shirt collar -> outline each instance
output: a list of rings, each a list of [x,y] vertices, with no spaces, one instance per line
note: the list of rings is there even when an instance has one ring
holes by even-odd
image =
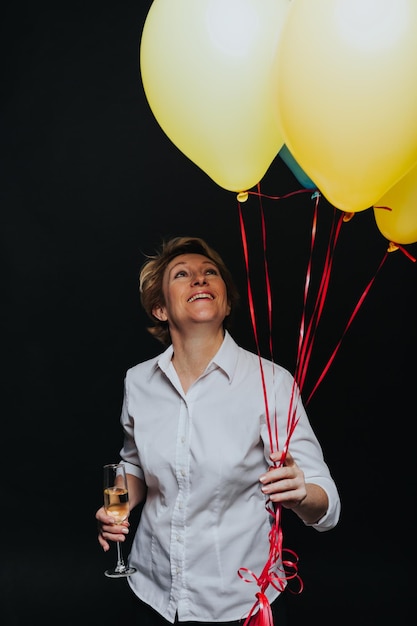
[[[223,342],[216,354],[207,366],[206,371],[210,371],[214,367],[218,367],[224,371],[231,383],[238,362],[238,346],[226,329]],[[173,348],[171,344],[166,350],[157,357],[153,368],[150,375],[159,367],[165,374],[170,366],[173,352]]]
[[[155,368],[159,366],[160,369],[165,373],[166,373],[169,367],[172,357],[173,352],[173,348],[172,343],[164,352],[159,355],[155,364]]]
[[[238,358],[238,346],[226,329],[223,343],[209,365],[209,368],[213,364],[222,369],[231,383],[236,369]]]

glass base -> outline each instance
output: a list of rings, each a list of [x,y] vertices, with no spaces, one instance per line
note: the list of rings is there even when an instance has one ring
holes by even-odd
[[[109,577],[110,578],[121,578],[129,576],[135,572],[136,572],[136,568],[127,566],[123,567],[125,568],[121,568],[115,567],[117,568],[107,570],[104,572],[105,576]]]

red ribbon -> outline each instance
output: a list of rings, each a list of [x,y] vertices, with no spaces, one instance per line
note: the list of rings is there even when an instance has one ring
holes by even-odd
[[[323,265],[323,270],[311,316],[308,320],[306,314],[312,271],[312,260],[316,239],[320,194],[317,190],[311,197],[315,201],[312,224],[310,254],[305,278],[303,306],[299,334],[295,372],[288,413],[286,439],[280,461],[279,466],[284,464],[291,437],[297,423],[297,405],[304,387],[313,347],[317,327],[321,319],[328,291],[335,250],[343,222],[347,223],[353,215],[340,212],[337,220],[335,208],[328,245]],[[256,594],[256,599],[245,621],[243,626],[273,626],[271,607],[265,592],[270,585],[282,593],[287,587],[288,581],[295,579],[298,583],[298,590],[294,593],[302,593],[303,583],[298,573],[298,555],[291,550],[283,549],[283,535],[281,521],[281,505],[273,505],[269,500],[265,506],[274,519],[269,535],[270,550],[267,561],[259,577],[245,567],[239,569],[238,574],[245,582],[256,583],[259,590]],[[266,419],[271,452],[278,450],[278,426],[275,413],[272,426],[268,402],[265,378],[262,364],[254,302],[250,278],[248,245],[241,204],[238,200],[240,228],[247,276],[247,290],[251,322],[258,354],[265,405]],[[265,217],[261,197],[278,200],[286,198],[297,193],[312,193],[305,189],[282,196],[267,196],[262,194],[258,183],[258,192],[262,232],[263,259],[266,288],[270,359],[274,364],[272,338],[272,297],[267,258],[267,242]],[[307,405],[326,375],[333,361],[345,335],[387,258],[389,250],[385,253],[375,274],[371,279],[359,299],[337,344],[305,403]],[[400,245],[393,244],[412,260],[416,261]],[[256,192],[248,192],[254,196]]]

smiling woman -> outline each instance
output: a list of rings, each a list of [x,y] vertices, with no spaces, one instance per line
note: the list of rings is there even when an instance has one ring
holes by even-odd
[[[266,612],[274,616],[280,626],[285,624],[283,597],[289,575],[285,570],[283,555],[271,538],[271,513],[275,518],[274,529],[279,535],[281,507],[289,508],[306,524],[320,531],[331,530],[338,522],[340,511],[339,494],[300,399],[294,402],[294,379],[285,369],[262,358],[261,368],[258,356],[238,346],[226,328],[239,297],[231,276],[220,255],[200,238],[177,237],[165,243],[159,253],[146,259],[140,275],[141,302],[154,325],[148,330],[167,347],[162,353],[127,370],[121,420],[125,439],[120,453],[128,478],[131,509],[142,504],[140,520],[132,544],[130,563],[137,571],[127,580],[133,592],[133,618],[149,626],[196,621],[237,626],[244,617],[255,625],[264,621]],[[111,541],[122,541],[128,531],[127,521],[116,527],[101,507],[97,512],[100,545],[107,551]],[[260,591],[255,595],[252,586],[244,583],[251,572],[256,578]],[[295,421],[288,433],[289,406]]]
[[[148,329],[151,334],[163,344],[167,346],[171,341],[169,324],[167,320],[159,319],[154,313],[164,302],[164,296],[163,283],[166,269],[170,266],[173,261],[182,255],[199,255],[204,257],[205,261],[218,271],[225,285],[229,306],[229,310],[222,321],[224,329],[230,329],[233,315],[239,301],[239,295],[229,271],[219,254],[207,245],[205,241],[199,238],[181,237],[176,237],[164,243],[160,254],[149,257],[142,269],[140,277],[140,285],[141,303],[154,325]]]
[[[185,254],[177,257],[168,265],[164,273],[163,284],[163,300],[153,309],[152,313],[158,320],[167,322],[170,330],[171,340],[174,341],[173,333],[177,332],[184,340],[189,331],[193,332],[193,325],[186,322],[200,321],[210,325],[209,331],[214,338],[217,334],[221,342],[223,338],[223,321],[229,313],[230,309],[226,287],[218,269],[207,257],[199,254]]]

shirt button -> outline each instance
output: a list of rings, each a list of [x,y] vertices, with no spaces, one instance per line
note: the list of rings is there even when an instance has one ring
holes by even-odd
[[[183,468],[181,471],[181,475],[184,476],[186,476],[186,472]]]

